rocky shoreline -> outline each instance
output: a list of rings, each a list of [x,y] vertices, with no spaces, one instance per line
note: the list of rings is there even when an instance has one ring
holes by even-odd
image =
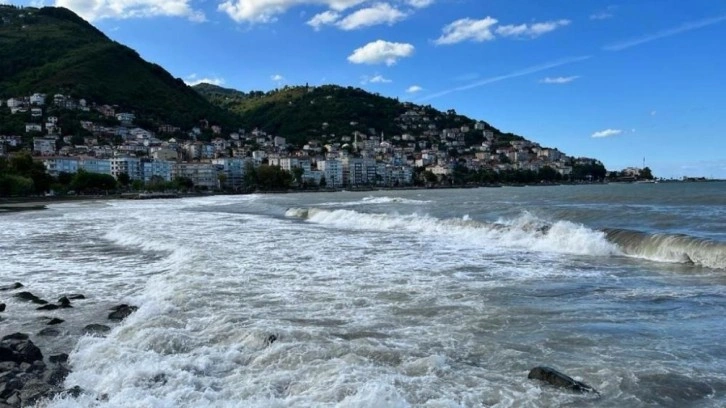
[[[77,396],[85,392],[77,385],[64,389],[64,381],[70,372],[67,353],[44,353],[30,338],[54,338],[62,334],[59,328],[66,320],[56,317],[44,317],[46,327],[34,334],[22,333],[3,326],[3,331],[12,331],[12,333],[1,333],[0,346],[0,408],[35,406],[39,401],[65,395]],[[11,297],[16,300],[15,306],[30,307],[40,311],[71,309],[87,298],[81,294],[62,295],[55,303],[49,302],[26,290],[20,282],[0,288],[6,297]],[[111,325],[120,322],[138,309],[134,306],[120,304],[108,310],[107,319]],[[82,335],[105,336],[112,328],[107,324],[93,323],[83,326]],[[0,321],[5,320],[4,316],[9,312],[5,303],[0,303]]]

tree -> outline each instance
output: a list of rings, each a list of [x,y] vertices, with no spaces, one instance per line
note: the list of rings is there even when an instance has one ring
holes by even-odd
[[[650,180],[654,179],[654,177],[650,168],[648,167],[644,167],[640,172],[640,178],[648,180]]]
[[[118,183],[125,187],[126,187],[129,185],[130,181],[130,176],[126,173],[119,173],[117,177]]]

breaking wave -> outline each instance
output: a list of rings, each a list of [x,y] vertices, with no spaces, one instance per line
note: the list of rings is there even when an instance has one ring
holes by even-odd
[[[343,202],[333,202],[318,204],[321,206],[329,207],[330,206],[360,206],[365,205],[388,204],[402,204],[419,205],[431,203],[433,201],[427,200],[422,200],[408,199],[400,197],[390,197],[386,196],[380,197],[369,196],[360,200]]]
[[[494,223],[489,223],[472,220],[468,216],[452,219],[440,219],[420,214],[402,215],[395,214],[365,213],[346,209],[332,210],[313,208],[291,208],[286,212],[286,216],[304,219],[312,223],[353,229],[419,233],[424,235],[448,237],[485,246],[529,249],[537,251],[584,255],[612,255],[619,254],[617,247],[606,240],[604,232],[593,230],[582,225],[566,221],[558,221],[550,224],[527,213],[512,220],[501,220]]]
[[[687,263],[717,269],[726,269],[726,244],[681,234],[650,234],[642,232],[623,229],[604,229],[607,239],[615,244],[627,255],[656,261],[678,263]]]
[[[651,234],[635,231],[616,229],[595,230],[580,224],[562,220],[550,222],[526,213],[512,219],[501,219],[492,223],[471,220],[468,216],[452,219],[441,219],[419,214],[402,215],[398,214],[366,213],[345,209],[331,210],[315,208],[290,208],[285,216],[304,219],[312,223],[352,229],[410,232],[435,236],[448,236],[488,246],[529,249],[535,251],[598,256],[626,256],[660,262],[687,263],[717,269],[726,269],[726,244],[683,235],[665,234]]]

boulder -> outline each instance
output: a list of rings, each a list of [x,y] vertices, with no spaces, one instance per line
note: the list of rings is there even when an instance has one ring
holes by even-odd
[[[6,308],[6,304],[4,303],[0,303],[0,312],[4,312]]]
[[[99,324],[90,324],[86,326],[85,326],[83,330],[84,335],[85,334],[96,335],[103,335],[110,331],[111,329],[110,327],[105,325]]]
[[[58,304],[59,304],[61,308],[70,308],[72,307],[69,298],[64,296],[59,299]]]
[[[49,321],[48,321],[47,325],[55,325],[60,324],[64,322],[64,320],[59,318],[53,318]]]
[[[552,368],[543,366],[538,366],[531,370],[528,376],[529,379],[535,379],[543,381],[560,388],[563,388],[578,392],[591,392],[598,393],[594,388],[582,382],[577,381],[570,377]]]
[[[39,336],[50,337],[56,337],[60,335],[60,330],[56,328],[50,327],[49,328],[45,328],[41,330],[38,334]]]
[[[35,309],[38,310],[55,310],[60,308],[60,306],[53,304],[46,304]]]
[[[27,334],[21,333],[15,333],[4,337],[0,343],[0,361],[13,361],[19,363],[23,363],[24,362],[32,364],[34,361],[43,360],[43,356],[39,348],[30,341]]]
[[[68,361],[68,354],[64,353],[59,353],[61,354],[52,355],[48,357],[49,362],[54,364],[65,363]]]
[[[23,284],[16,282],[16,283],[6,286],[0,287],[0,291],[5,291],[18,289],[23,287]]]
[[[135,306],[131,306],[124,304],[111,308],[112,312],[108,316],[109,319],[113,321],[121,321],[123,320],[137,310],[139,308]]]
[[[23,387],[19,394],[22,406],[33,406],[39,401],[44,398],[51,398],[56,394],[62,390],[41,380],[29,380]]]
[[[21,300],[29,301],[38,304],[47,304],[48,302],[46,301],[41,299],[35,295],[30,292],[24,291],[16,294],[13,296]]]
[[[66,296],[66,297],[71,300],[82,300],[87,298],[82,294],[70,294]]]

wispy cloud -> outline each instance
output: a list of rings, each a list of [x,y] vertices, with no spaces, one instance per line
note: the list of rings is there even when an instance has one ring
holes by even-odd
[[[590,20],[604,20],[609,19],[614,17],[614,13],[617,9],[619,7],[615,5],[611,5],[609,6],[603,10],[598,11],[594,13],[589,16]]]
[[[386,3],[380,3],[356,11],[352,13],[336,23],[340,29],[348,31],[376,25],[383,24],[393,25],[395,23],[406,18],[406,14],[394,7]]]
[[[603,47],[604,50],[611,51],[619,51],[647,43],[664,38],[674,36],[694,30],[714,25],[726,21],[726,15],[722,15],[720,16],[684,23],[677,27],[668,29],[652,34],[646,35],[641,37],[607,45]]]
[[[492,77],[473,82],[469,84],[453,88],[424,96],[419,100],[428,100],[437,98],[449,94],[476,88],[509,79],[528,75],[547,70],[553,68],[583,61],[591,58],[591,56],[580,56],[578,57],[571,57],[530,67],[520,70],[514,71],[510,73]]]
[[[569,83],[581,77],[577,76],[571,76],[565,77],[559,76],[561,77],[547,77],[539,81],[542,83],[547,84],[564,84]]]
[[[624,132],[620,129],[607,129],[593,133],[591,137],[594,138],[605,138],[620,135]]]
[[[536,23],[529,25],[525,24],[515,25],[506,25],[497,27],[496,33],[504,37],[526,37],[535,38],[552,31],[570,24],[570,20],[562,19],[561,20]]]
[[[371,77],[365,76],[363,77],[361,81],[362,84],[374,83],[381,84],[394,82],[390,79],[386,78],[382,75],[376,75]]]
[[[282,75],[278,74],[274,74],[270,76],[271,81],[278,83],[278,84],[284,81],[285,79]]]
[[[423,89],[421,86],[417,85],[412,85],[405,91],[408,93],[417,93],[422,91]]]
[[[195,72],[186,77],[184,80],[185,83],[190,86],[194,86],[203,83],[205,83],[219,86],[225,83],[224,79],[217,77],[206,77],[200,78]]]

